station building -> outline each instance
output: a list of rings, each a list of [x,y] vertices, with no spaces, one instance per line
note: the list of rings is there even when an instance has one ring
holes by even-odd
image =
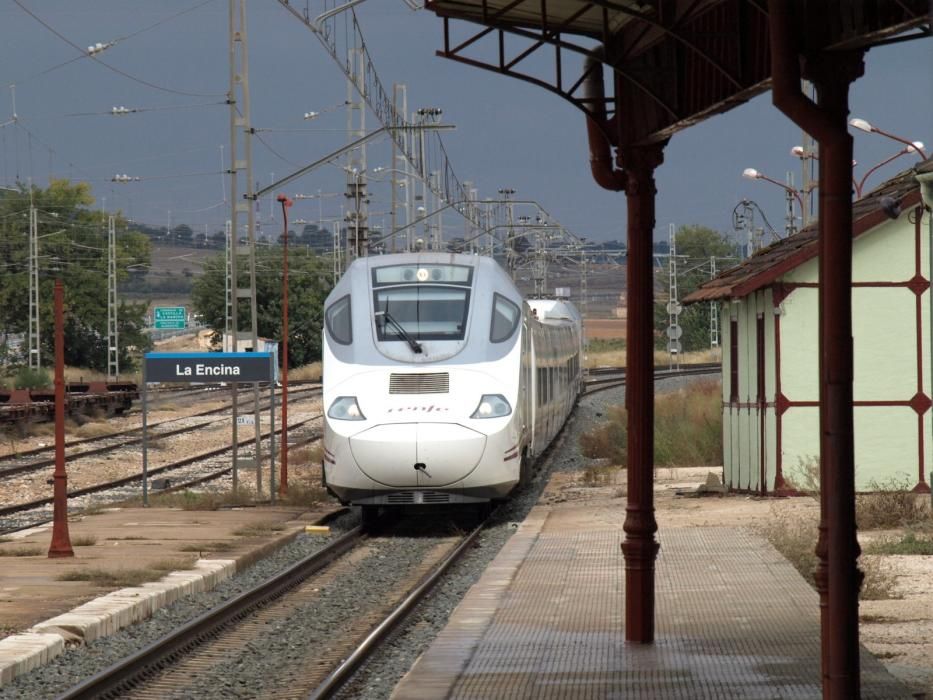
[[[853,203],[853,268],[852,313],[854,348],[854,414],[856,490],[865,491],[902,487],[929,493],[933,448],[931,327],[933,320],[930,298],[933,185],[933,158],[896,176]],[[686,297],[685,303],[719,302],[722,333],[723,441],[724,483],[733,490],[766,493],[789,493],[808,484],[807,473],[818,473],[819,440],[818,267],[818,229],[814,222],[800,232],[761,250],[741,264],[720,274]]]

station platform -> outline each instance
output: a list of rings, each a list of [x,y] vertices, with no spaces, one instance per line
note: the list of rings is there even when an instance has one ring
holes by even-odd
[[[626,644],[624,633],[624,564],[620,547],[623,537],[624,499],[615,499],[612,505],[564,504],[536,506],[454,612],[446,627],[397,685],[392,700],[523,698],[597,699],[612,698],[688,699],[707,698],[822,698],[818,596],[790,564],[764,539],[738,527],[678,526],[677,518],[660,518],[660,553],[656,565],[656,642],[652,645]],[[862,648],[862,698],[913,698],[912,693]]]
[[[0,670],[0,685],[47,662],[62,652],[67,644],[86,643],[150,616],[152,612],[186,594],[209,589],[294,539],[306,526],[317,522],[336,509],[331,505],[316,511],[296,506],[259,506],[211,511],[164,508],[109,508],[97,514],[72,517],[69,530],[75,557],[47,559],[51,535],[51,524],[5,536],[0,544]]]

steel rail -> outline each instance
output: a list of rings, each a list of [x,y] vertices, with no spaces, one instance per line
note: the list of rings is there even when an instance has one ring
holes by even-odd
[[[484,521],[465,537],[458,547],[452,552],[383,620],[331,674],[308,696],[309,700],[323,700],[331,697],[352,675],[360,664],[373,653],[392,631],[396,629],[418,603],[422,601],[446,572],[474,542],[487,523]]]
[[[282,595],[347,552],[364,537],[361,527],[356,527],[340,537],[325,548],[309,556],[264,582],[207,612],[139,651],[91,677],[59,696],[57,700],[88,700],[117,692],[154,672],[206,638],[215,634],[223,627],[243,617],[259,607]]]
[[[187,466],[201,460],[212,458],[232,449],[232,445],[225,446],[206,452],[191,456],[170,464],[148,470],[148,475],[151,476]],[[138,473],[120,479],[71,491],[67,494],[69,498],[87,495],[126,485],[143,479],[142,473]],[[0,517],[52,504],[53,498],[46,498],[29,502],[0,507]],[[298,428],[321,417],[322,413],[291,425],[289,430]],[[250,438],[238,441],[238,447],[246,446],[253,443],[256,438]],[[269,437],[270,431],[260,435],[260,439],[264,440]],[[275,432],[280,433],[282,428],[278,428]]]
[[[0,481],[4,478],[54,465],[55,461],[54,457],[37,460],[26,464],[3,468],[3,464],[15,461],[33,455],[53,451],[55,446],[47,446],[9,455],[0,456]],[[66,455],[65,462],[72,462],[85,457],[103,453],[140,443],[143,437],[139,436],[113,445],[109,445]],[[68,448],[84,444],[101,441],[141,432],[141,426],[122,431],[66,442],[65,447]],[[184,427],[151,435],[148,439],[153,442],[175,435],[194,431],[226,419],[223,417],[197,425]],[[181,420],[199,418],[229,411],[230,405],[220,407],[185,416],[169,419],[150,425],[151,429]],[[307,392],[315,392],[318,388],[313,387],[293,392],[292,397],[301,396]],[[267,409],[269,406],[267,402],[260,407],[260,411]]]

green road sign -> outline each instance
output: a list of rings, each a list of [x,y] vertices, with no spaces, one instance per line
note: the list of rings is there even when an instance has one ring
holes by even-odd
[[[153,325],[155,329],[184,329],[187,327],[186,320],[186,310],[184,306],[178,307],[154,307],[154,323]]]

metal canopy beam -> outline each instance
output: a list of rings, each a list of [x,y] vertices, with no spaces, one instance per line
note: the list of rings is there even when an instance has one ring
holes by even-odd
[[[597,57],[615,73],[612,102],[626,110],[623,138],[621,124],[612,123],[613,109],[608,111],[608,123],[600,125],[614,145],[660,143],[675,133],[717,113],[724,112],[769,89],[770,65],[767,4],[765,0],[653,0],[637,4],[614,0],[429,0],[425,6],[444,19],[444,48],[437,55],[538,85],[557,94],[592,117],[595,111],[577,92],[584,78],[578,55]],[[924,36],[929,22],[927,0],[828,0],[818,3],[798,0],[791,2],[809,16],[824,19],[800,31],[807,35],[808,52],[869,47],[910,29],[921,30],[912,36]],[[529,56],[537,55],[544,44],[555,47],[554,62],[547,68],[527,69]],[[452,31],[473,24],[484,28],[465,31],[463,38],[452,42]],[[497,48],[484,51],[480,39],[496,36]]]

